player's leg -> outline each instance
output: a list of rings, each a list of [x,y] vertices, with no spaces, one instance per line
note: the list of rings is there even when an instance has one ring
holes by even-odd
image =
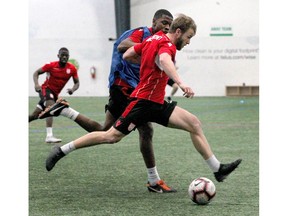
[[[44,111],[40,113],[39,118],[40,119],[47,118],[56,117],[60,115],[68,118],[76,122],[77,124],[88,132],[98,131],[102,131],[104,130],[103,126],[99,123],[93,120],[82,114],[70,107],[69,108],[69,104],[65,99],[59,98],[54,105],[47,107]]]
[[[111,94],[110,97],[109,102],[105,107],[105,120],[103,124],[104,125],[102,125],[95,121],[90,119],[87,117],[79,113],[75,119],[74,121],[83,128],[89,132],[96,131],[105,131],[111,128],[117,118],[120,117],[121,113],[124,111],[127,104],[126,100],[122,100],[122,104],[123,103],[126,105],[124,106],[120,105],[114,102],[112,104]],[[62,113],[61,111],[61,115],[63,115]]]
[[[167,98],[168,102],[170,103],[172,102],[172,98],[175,94],[177,91],[179,87],[178,86],[173,80],[173,79],[170,78],[167,83],[167,85],[171,86],[171,88],[172,88],[170,93],[168,97]]]
[[[127,105],[127,96],[124,96],[119,88],[114,89],[110,91],[109,103],[105,106],[105,110],[106,114],[105,117],[105,121],[103,125],[89,118],[70,107],[66,100],[61,98],[57,100],[55,105],[47,108],[39,116],[40,119],[46,118],[50,116],[58,116],[60,115],[68,118],[76,122],[80,126],[84,129],[89,132],[98,131],[105,131],[109,129],[125,109]]]
[[[173,83],[171,93],[170,92],[171,99],[173,95],[174,96],[176,92],[177,92],[179,87],[178,86],[176,83]]]
[[[53,117],[50,117],[46,118],[46,137],[45,142],[48,143],[58,143],[62,141],[62,140],[53,136]],[[46,107],[53,106],[51,105],[55,104],[55,100],[50,98],[47,98],[46,103]]]
[[[125,136],[121,129],[116,130],[113,126],[108,131],[102,132],[92,132],[76,140],[66,144],[60,147],[55,147],[51,152],[46,161],[46,168],[49,172],[52,169],[57,162],[59,160],[66,155],[71,152],[75,150],[75,149],[82,148],[105,143],[114,143],[119,141]],[[114,107],[108,105],[107,104],[105,108],[106,108],[106,121],[107,123],[112,122],[113,118],[114,118],[111,112],[109,111],[113,110],[118,111],[121,109],[119,107],[113,106]],[[124,124],[120,124],[120,126],[123,130],[124,127],[125,134],[127,134],[132,131],[127,132],[127,127],[125,127]],[[125,124],[126,125],[132,123],[130,122],[129,122]]]
[[[213,153],[209,144],[202,130],[201,123],[197,117],[191,113],[177,106],[176,106],[171,115],[169,119],[168,127],[172,127],[188,131],[190,133],[191,139],[197,151],[201,154],[203,158],[207,163],[210,168],[214,173],[216,180],[221,182],[241,163],[241,158],[229,164],[220,164],[220,163]]]
[[[37,120],[39,115],[43,110],[41,109],[37,106],[34,111],[30,114],[29,115],[29,122],[36,120]]]
[[[65,156],[73,151],[78,149],[97,145],[104,144],[111,144],[119,142],[125,135],[113,127],[112,127],[107,131],[102,131],[92,132],[85,135],[79,138],[60,147],[59,146],[55,146],[50,153],[47,159],[46,160],[46,168],[48,171],[52,170],[52,169],[59,160]]]
[[[153,128],[151,123],[146,123],[137,128],[139,133],[139,137],[140,149],[147,169],[148,179],[147,187],[149,191],[161,193],[159,192],[175,192],[177,191],[167,186],[164,181],[161,180],[158,173],[155,163],[155,159],[152,142],[153,132]],[[112,86],[110,92],[109,101],[105,108],[106,110],[106,117],[105,124],[109,126],[109,122],[113,122],[120,117],[123,112],[130,102],[128,95],[132,92],[132,89],[126,89],[119,86]]]
[[[48,117],[47,119],[46,117],[46,128],[52,128],[53,122],[53,118],[52,117]],[[46,100],[46,107],[48,107],[52,106],[55,102],[55,101],[51,99],[47,99],[49,100]],[[53,136],[53,134],[49,134],[52,136]],[[47,135],[48,137],[48,134]]]
[[[153,145],[152,146],[153,130],[152,123],[146,123],[148,124],[143,124],[143,125],[138,127],[137,129],[139,133],[139,138],[140,150],[142,154],[145,164],[148,169],[151,168],[155,167],[155,159]],[[157,179],[160,180],[160,179],[161,178]]]
[[[89,132],[98,131],[105,131],[111,128],[116,119],[113,116],[107,107],[109,106],[107,104],[105,107],[105,120],[103,125],[89,118],[73,109],[69,107],[63,109],[60,114],[73,120],[80,126],[84,129]]]
[[[40,99],[34,111],[30,114],[29,115],[29,122],[33,121],[38,119],[39,114],[46,108],[44,104],[45,100],[44,95],[43,97],[42,92],[39,92],[39,95]]]
[[[169,78],[167,82],[167,86],[168,84],[171,88],[172,87],[174,83],[173,79]],[[167,98],[168,102],[171,103],[172,101],[172,94],[173,88],[172,90]]]
[[[106,105],[105,110],[106,114],[105,115],[105,120],[103,125],[102,125],[96,121],[91,119],[86,116],[82,114],[70,107],[65,107],[60,113],[60,115],[71,119],[84,129],[89,132],[98,131],[105,131],[111,128],[116,119],[113,116],[108,108],[109,105]],[[119,112],[119,109],[115,108],[117,109],[117,112]],[[117,115],[120,116],[121,113]]]
[[[156,167],[154,151],[152,143],[153,134],[153,130],[152,123],[149,122],[137,128],[139,132],[139,136],[140,150],[142,154],[147,170],[148,178],[147,189],[151,192],[163,193],[176,192],[176,190],[170,187],[162,180],[161,180]]]
[[[193,143],[198,152],[202,155],[202,157],[206,160],[211,157],[213,153],[207,140],[205,136],[204,135],[201,125],[201,123],[197,117],[184,109],[180,107],[176,106],[171,115],[169,119],[169,123],[168,127],[176,128],[188,131],[190,134]]]
[[[102,125],[99,123],[87,117],[82,114],[79,113],[79,114],[74,121],[80,126],[88,132],[98,131],[102,131],[104,130]]]

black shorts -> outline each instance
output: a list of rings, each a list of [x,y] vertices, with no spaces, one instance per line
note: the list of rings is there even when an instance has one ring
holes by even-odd
[[[116,85],[112,85],[109,90],[109,101],[107,105],[105,107],[105,111],[109,110],[109,111],[115,119],[118,119],[125,110],[126,108],[130,102],[131,101],[129,95],[133,92],[134,88],[130,88]]]
[[[129,134],[133,130],[147,122],[154,122],[167,127],[170,117],[174,109],[177,104],[178,103],[174,101],[171,103],[164,101],[164,104],[161,104],[146,100],[140,99],[133,99],[130,103],[119,119],[115,122],[113,126],[119,131],[124,134]]]
[[[174,83],[173,79],[169,78],[168,82],[167,83],[168,85],[172,87],[175,82]]]
[[[42,110],[44,110],[46,107],[46,101],[49,100],[53,100],[55,103],[58,98],[59,97],[48,88],[43,88],[42,87],[41,92],[39,92],[40,101],[38,102],[37,107],[41,109]]]

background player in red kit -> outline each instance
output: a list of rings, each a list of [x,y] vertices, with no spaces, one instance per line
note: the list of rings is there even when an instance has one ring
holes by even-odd
[[[238,167],[242,160],[240,159],[228,164],[222,164],[215,156],[203,132],[200,121],[196,116],[184,109],[177,106],[175,102],[169,103],[164,100],[165,92],[165,88],[169,77],[175,81],[183,92],[185,97],[190,98],[194,96],[193,90],[182,81],[178,75],[174,64],[175,60],[176,50],[180,50],[186,45],[190,43],[190,39],[196,34],[196,25],[190,16],[181,15],[172,22],[169,32],[166,34],[160,32],[150,37],[142,43],[130,48],[124,53],[123,58],[135,62],[140,62],[141,58],[140,81],[131,96],[134,100],[129,104],[124,112],[121,116],[109,130],[105,132],[92,132],[62,146],[55,146],[50,153],[46,160],[46,168],[49,172],[61,158],[76,149],[107,143],[114,143],[118,142],[138,126],[147,122],[155,122],[164,126],[184,130],[189,132],[193,145],[203,158],[213,173],[217,181],[221,182],[234,170]]]
[[[58,98],[58,95],[72,76],[74,84],[72,88],[67,89],[68,94],[72,95],[74,91],[76,91],[79,87],[79,81],[76,67],[72,64],[68,62],[69,58],[69,50],[63,46],[59,51],[58,54],[59,61],[50,62],[46,64],[34,72],[33,79],[35,87],[35,91],[39,93],[40,100],[32,114],[29,115],[29,122],[38,119],[39,114],[47,107],[54,104]],[[46,129],[47,135],[45,141],[48,143],[54,143],[61,142],[61,140],[53,136],[52,126],[53,122],[53,117],[48,117],[50,118],[46,118]],[[39,75],[44,74],[46,71],[47,75],[45,82],[40,86],[38,81]]]

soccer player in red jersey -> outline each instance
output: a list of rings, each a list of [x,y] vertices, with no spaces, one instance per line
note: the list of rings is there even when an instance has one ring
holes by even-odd
[[[173,21],[167,34],[160,32],[150,37],[143,42],[130,48],[124,53],[123,58],[136,63],[141,61],[140,76],[140,81],[131,95],[132,100],[121,116],[109,130],[105,132],[93,132],[85,135],[60,147],[55,145],[46,160],[46,168],[49,172],[60,159],[74,150],[86,147],[107,143],[114,143],[118,142],[141,124],[148,122],[155,122],[164,126],[184,130],[190,134],[191,140],[195,148],[201,155],[213,173],[217,181],[221,182],[232,172],[238,167],[242,160],[241,158],[231,163],[225,164],[220,163],[212,151],[201,127],[201,123],[197,117],[186,110],[177,106],[175,102],[169,103],[164,100],[165,94],[165,87],[169,77],[175,81],[183,92],[183,95],[188,98],[192,98],[194,94],[193,90],[182,81],[177,72],[174,64],[175,60],[176,50],[180,50],[186,45],[190,43],[190,39],[196,34],[196,25],[192,18],[184,15],[181,15]]]
[[[102,125],[95,121],[87,117],[70,107],[65,107],[59,114],[74,121],[84,129],[89,132],[96,131],[107,131],[121,115],[130,102],[130,95],[133,91],[139,82],[139,78],[140,64],[132,64],[126,61],[122,57],[124,52],[133,45],[140,43],[150,36],[160,31],[167,33],[173,20],[173,16],[167,9],[159,9],[154,14],[151,27],[144,26],[125,31],[114,43],[109,78],[109,100],[105,107],[106,115],[105,121]],[[157,169],[152,142],[153,132],[152,123],[148,122],[138,127],[140,148],[147,169],[148,181],[146,185],[148,190],[152,192],[161,192],[166,193],[177,192],[174,188],[168,186],[164,180],[160,178]],[[53,107],[51,107],[40,114],[39,119],[50,116],[54,109],[62,104],[65,106],[65,100],[60,99]],[[56,116],[57,112],[52,115]]]
[[[39,114],[47,107],[54,104],[58,98],[58,96],[71,77],[73,78],[74,84],[72,88],[67,89],[68,94],[72,95],[74,91],[76,91],[79,87],[79,80],[77,71],[76,67],[72,64],[68,62],[69,58],[69,50],[63,46],[59,51],[58,54],[59,61],[54,61],[46,64],[34,72],[33,79],[35,87],[35,91],[39,93],[40,100],[37,105],[34,111],[29,116],[29,122],[38,119]],[[46,118],[46,129],[47,135],[45,141],[48,143],[54,143],[61,142],[61,140],[53,136],[52,126],[53,122],[53,117],[48,117],[50,118]],[[46,71],[47,75],[45,82],[40,86],[38,81],[39,75],[44,74]]]

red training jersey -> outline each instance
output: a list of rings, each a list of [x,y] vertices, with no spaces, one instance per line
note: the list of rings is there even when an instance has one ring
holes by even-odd
[[[168,53],[171,57],[172,61],[175,62],[176,47],[164,33],[161,31],[155,34],[140,44],[135,45],[134,49],[137,54],[141,55],[140,79],[139,83],[131,95],[131,97],[139,98],[149,100],[157,103],[164,104],[165,90],[167,83],[169,77],[166,74],[160,67],[159,62],[159,55],[163,53]]]
[[[135,43],[141,43],[143,40],[143,28],[141,28],[136,30],[128,37]],[[152,27],[151,27],[149,28],[148,28],[151,33],[152,36]]]
[[[45,64],[42,68],[43,71],[47,72],[47,76],[45,81],[42,85],[42,87],[47,87],[54,93],[58,96],[71,77],[76,78],[78,78],[77,70],[75,66],[72,64],[68,62],[66,63],[65,67],[60,67],[59,62],[60,61],[56,61]]]

